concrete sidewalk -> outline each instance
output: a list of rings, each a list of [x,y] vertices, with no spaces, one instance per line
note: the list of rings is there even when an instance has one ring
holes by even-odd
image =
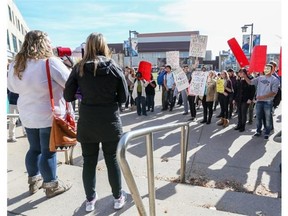
[[[268,141],[264,141],[263,136],[258,138],[252,138],[256,127],[255,123],[246,126],[246,131],[241,133],[232,129],[237,123],[236,116],[232,118],[230,125],[226,128],[217,125],[215,116],[219,114],[219,108],[214,114],[210,125],[198,123],[202,120],[202,109],[197,111],[197,122],[190,122],[190,130],[186,172],[186,184],[180,184],[175,181],[179,177],[180,165],[180,129],[169,131],[158,132],[153,134],[154,146],[154,161],[156,196],[156,215],[190,215],[201,216],[214,215],[218,216],[233,215],[258,215],[281,216],[281,198],[278,198],[281,190],[281,175],[279,169],[279,165],[281,161],[281,144],[273,141],[274,135],[281,130],[281,106],[275,111],[274,122],[274,132]],[[97,184],[96,188],[99,196],[95,211],[87,214],[84,206],[85,196],[82,181],[82,159],[80,145],[75,146],[73,166],[64,164],[64,153],[58,153],[59,164],[58,169],[59,178],[73,183],[73,187],[68,192],[50,199],[46,198],[42,190],[31,196],[28,193],[27,175],[24,163],[25,154],[28,148],[28,140],[22,136],[21,128],[17,127],[18,143],[7,143],[7,156],[8,160],[7,169],[7,215],[49,216],[53,215],[58,216],[105,215],[138,215],[137,209],[132,199],[124,178],[123,179],[123,187],[128,193],[128,203],[123,209],[116,212],[113,209],[113,200],[107,178],[107,171],[102,155],[100,155],[97,170]],[[142,128],[170,123],[186,122],[191,116],[183,115],[183,106],[175,108],[172,112],[166,111],[162,113],[160,103],[160,91],[156,91],[156,107],[154,113],[148,113],[148,117],[142,116],[138,117],[135,112],[125,111],[121,114],[125,132]],[[133,174],[148,215],[149,215],[148,183],[147,178],[146,147],[144,138],[139,138],[132,141],[128,147],[126,156]]]

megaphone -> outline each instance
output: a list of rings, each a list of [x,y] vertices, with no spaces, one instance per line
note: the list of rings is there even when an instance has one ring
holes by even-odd
[[[60,57],[67,56],[71,56],[72,52],[70,48],[64,47],[56,47],[57,56]]]

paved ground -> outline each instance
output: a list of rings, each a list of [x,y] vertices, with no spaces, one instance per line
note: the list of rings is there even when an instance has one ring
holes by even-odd
[[[279,166],[281,159],[281,144],[272,140],[275,135],[281,129],[281,106],[275,111],[274,122],[275,130],[267,142],[262,137],[252,138],[256,128],[255,123],[248,125],[246,131],[241,133],[232,129],[237,121],[236,116],[232,118],[230,125],[226,128],[217,125],[215,116],[219,114],[219,108],[215,111],[211,125],[200,124],[203,109],[197,110],[197,121],[190,123],[190,129],[186,173],[186,184],[177,183],[180,170],[180,129],[158,132],[153,134],[154,146],[154,161],[156,196],[156,215],[235,215],[257,215],[276,216],[281,215],[281,177]],[[73,166],[64,164],[64,153],[58,153],[59,166],[58,171],[60,179],[72,181],[73,185],[70,191],[51,199],[47,199],[41,190],[32,196],[28,195],[27,175],[25,170],[24,159],[28,146],[27,138],[22,137],[21,127],[17,128],[18,143],[7,143],[7,185],[8,189],[7,200],[7,215],[49,216],[92,215],[138,215],[137,209],[130,194],[128,197],[128,203],[123,209],[115,213],[112,207],[112,200],[111,191],[107,181],[107,171],[101,154],[97,170],[97,189],[99,197],[95,212],[85,213],[84,202],[85,196],[81,176],[83,162],[79,145],[75,146]],[[136,113],[126,110],[121,114],[125,132],[142,128],[170,123],[186,122],[191,117],[183,114],[183,106],[175,108],[172,112],[166,111],[161,113],[160,98],[160,92],[157,90],[155,113],[148,113],[148,117],[142,116],[138,117]],[[129,163],[148,215],[149,211],[146,159],[146,147],[144,138],[139,138],[132,141],[128,147],[126,156]],[[127,185],[123,177],[123,188],[129,193]]]

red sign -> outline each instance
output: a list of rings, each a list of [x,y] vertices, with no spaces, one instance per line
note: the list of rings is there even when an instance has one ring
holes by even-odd
[[[249,73],[256,72],[258,72],[263,73],[266,62],[267,45],[256,45],[253,49],[253,50],[250,62],[249,69]]]
[[[282,76],[282,47],[280,47],[280,52],[279,61],[278,72],[278,76]]]
[[[233,53],[235,57],[241,68],[246,66],[249,65],[249,62],[246,56],[240,46],[235,38],[233,38],[227,41],[229,46]]]
[[[150,81],[151,79],[152,64],[150,62],[144,61],[140,61],[138,68],[138,73],[139,71],[142,75],[142,78],[146,80],[146,81]]]

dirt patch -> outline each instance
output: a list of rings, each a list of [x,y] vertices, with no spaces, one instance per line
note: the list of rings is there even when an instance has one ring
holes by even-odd
[[[219,181],[211,180],[205,177],[201,176],[197,177],[193,177],[188,180],[186,180],[185,184],[204,187],[209,188],[214,188],[223,190],[230,191],[245,193],[271,197],[278,197],[278,193],[275,193],[271,191],[263,185],[262,184],[258,186],[255,190],[252,190],[246,187],[241,183],[236,181],[237,180],[223,180]],[[175,183],[180,183],[180,179],[178,178],[170,178],[169,181]],[[169,178],[162,178],[162,180],[166,180]],[[160,179],[161,181],[161,178],[157,178]]]

